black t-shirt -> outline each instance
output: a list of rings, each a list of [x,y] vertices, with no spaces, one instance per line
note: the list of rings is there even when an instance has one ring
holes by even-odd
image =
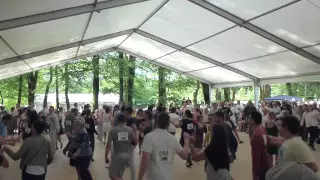
[[[224,113],[229,115],[230,116],[232,112],[230,108],[228,107],[224,107],[222,108],[218,111],[223,111]]]
[[[137,122],[136,118],[132,117],[131,117],[127,119],[127,126],[131,127],[133,124],[137,124]]]
[[[181,128],[182,132],[181,130],[180,144],[183,146],[184,145],[184,141],[183,134],[185,132],[190,134],[191,136],[193,133],[195,128],[195,124],[196,125],[192,119],[190,119],[184,118],[183,120],[182,118],[181,124],[182,122]]]
[[[238,146],[238,142],[234,134],[233,135],[233,130],[237,128],[236,127],[232,121],[228,121],[225,123],[226,127],[229,141],[229,147],[231,151],[236,151]]]

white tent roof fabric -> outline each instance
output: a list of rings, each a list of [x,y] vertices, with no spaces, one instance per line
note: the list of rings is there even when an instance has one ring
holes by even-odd
[[[263,84],[320,80],[320,0],[107,0],[9,0],[0,0],[0,80],[51,66],[67,62],[71,60],[109,51],[121,51],[132,55],[176,72],[181,73],[217,87],[228,87],[258,84]]]

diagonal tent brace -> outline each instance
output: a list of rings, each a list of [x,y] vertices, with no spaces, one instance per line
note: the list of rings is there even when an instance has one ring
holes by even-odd
[[[83,14],[97,11],[98,12],[102,10],[118,7],[146,1],[151,1],[149,0],[108,0],[110,1],[105,1],[97,3],[70,8],[44,13],[13,19],[2,21],[0,21],[0,31],[19,27],[29,25],[53,20],[72,16]]]
[[[192,2],[197,5],[228,20],[237,24],[241,27],[243,27],[250,31],[259,35],[277,44],[286,48],[291,51],[304,57],[318,64],[320,64],[320,58],[319,58],[304,50],[268,32],[254,25],[249,22],[244,20],[208,2],[204,0],[190,0],[188,1]]]
[[[88,44],[105,40],[117,37],[124,35],[127,35],[133,32],[133,29],[129,29],[129,30],[122,31],[115,33],[110,34],[101,36],[72,43],[59,46],[47,49],[34,52],[18,56],[10,58],[5,59],[0,61],[0,65],[3,65],[15,62],[22,60],[39,56],[67,49],[72,48],[79,46]]]
[[[258,81],[258,78],[254,76],[242,71],[220,62],[195,52],[188,49],[182,47],[178,45],[163,39],[148,33],[141,30],[136,30],[136,33],[140,35],[161,43],[185,53],[203,60],[213,64],[217,66],[219,66],[228,70],[236,73],[253,80],[254,81]]]
[[[119,51],[124,53],[127,54],[134,56],[142,60],[144,60],[153,64],[170,70],[179,74],[182,74],[190,77],[195,79],[199,81],[210,85],[211,83],[212,85],[212,83],[208,81],[192,75],[188,74],[186,74],[183,72],[173,68],[157,62],[149,59],[140,55],[136,54],[126,50],[119,48],[115,48],[116,51]]]

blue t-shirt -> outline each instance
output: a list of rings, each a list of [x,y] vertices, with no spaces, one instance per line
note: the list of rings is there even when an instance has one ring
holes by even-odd
[[[0,121],[0,136],[5,137],[6,135],[6,127],[2,121]]]

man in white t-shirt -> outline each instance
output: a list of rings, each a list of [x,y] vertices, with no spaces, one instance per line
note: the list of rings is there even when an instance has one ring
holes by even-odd
[[[313,171],[319,175],[319,170],[314,157],[308,146],[306,145],[299,135],[299,131],[300,123],[298,119],[296,117],[292,116],[287,116],[278,121],[278,126],[280,135],[284,140],[284,141],[280,147],[278,153],[279,163],[288,162],[297,162],[305,165],[311,169]]]
[[[174,107],[173,106],[170,110],[169,116],[170,118],[168,130],[168,132],[172,134],[173,135],[175,135],[176,131],[176,128],[179,127],[179,122],[180,118],[179,115],[176,114],[176,108]]]
[[[309,137],[310,143],[309,141],[309,146],[315,151],[314,143],[317,138],[319,137],[318,132],[318,127],[319,123],[320,115],[319,111],[316,108],[316,106],[310,105],[308,107],[308,111],[305,111],[303,114],[300,124],[300,126],[303,126],[305,122],[305,125],[309,134],[310,134],[310,139]]]
[[[142,180],[147,172],[147,179],[158,180],[172,180],[173,164],[176,153],[183,159],[187,158],[189,151],[189,141],[190,135],[184,132],[184,147],[182,148],[175,136],[171,135],[167,130],[169,124],[170,118],[167,113],[162,112],[158,115],[156,123],[157,128],[152,132],[146,135],[143,142],[142,149],[142,157],[140,165],[139,175],[138,180]]]

